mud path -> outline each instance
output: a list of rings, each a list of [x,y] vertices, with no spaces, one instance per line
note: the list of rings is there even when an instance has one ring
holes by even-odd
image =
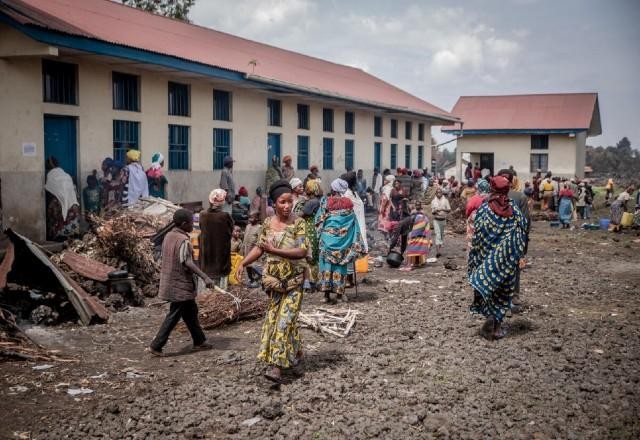
[[[460,237],[448,237],[444,258],[434,265],[408,273],[379,268],[368,274],[359,294],[349,305],[362,311],[353,335],[343,340],[328,339],[303,329],[306,351],[306,371],[303,377],[288,377],[288,383],[275,390],[262,377],[263,367],[255,359],[261,322],[243,322],[208,334],[215,350],[190,354],[188,334],[175,334],[166,350],[176,355],[156,360],[142,352],[162,321],[164,308],[150,307],[117,314],[109,325],[86,328],[71,327],[40,330],[34,336],[78,362],[56,363],[49,369],[38,372],[25,363],[0,363],[0,411],[3,415],[0,438],[16,438],[13,433],[29,433],[34,439],[117,438],[302,438],[306,439],[359,438],[567,438],[571,439],[636,438],[640,437],[640,243],[633,235],[613,235],[597,231],[553,231],[543,222],[534,226],[529,258],[532,264],[522,276],[522,312],[507,318],[508,337],[498,342],[485,339],[484,320],[468,315],[471,293],[466,281],[465,244]],[[69,387],[91,388],[94,393],[74,398],[65,393]],[[305,297],[305,311],[323,304],[320,294]],[[447,258],[461,267],[454,271],[442,267]],[[20,384],[28,391],[10,390]],[[420,283],[387,282],[404,279]]]

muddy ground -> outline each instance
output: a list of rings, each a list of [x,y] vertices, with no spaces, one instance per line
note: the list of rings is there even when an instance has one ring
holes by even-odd
[[[499,342],[486,339],[483,319],[468,315],[472,295],[465,278],[465,244],[462,237],[448,237],[444,258],[426,268],[407,273],[386,268],[372,270],[349,305],[363,312],[351,336],[341,341],[303,330],[306,349],[306,371],[303,377],[291,377],[277,390],[262,378],[263,367],[255,360],[261,322],[242,322],[207,334],[216,349],[190,354],[188,334],[174,334],[166,350],[174,355],[159,360],[142,352],[165,314],[164,307],[139,308],[116,314],[108,325],[85,328],[73,326],[31,330],[32,336],[75,362],[56,362],[47,370],[32,370],[33,364],[21,362],[0,364],[0,438],[58,439],[101,438],[189,439],[194,438],[299,438],[310,439],[347,438],[476,438],[569,439],[640,438],[640,241],[638,235],[552,229],[545,223],[536,223],[533,230],[528,267],[522,278],[523,311],[507,318],[508,336]],[[303,308],[308,311],[323,304],[320,294],[307,295]],[[76,397],[68,396],[67,388],[90,388],[94,393]],[[447,260],[461,266],[456,271],[443,268]],[[412,284],[385,281],[402,279],[420,282]]]

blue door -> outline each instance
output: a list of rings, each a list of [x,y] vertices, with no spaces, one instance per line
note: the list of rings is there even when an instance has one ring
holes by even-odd
[[[58,161],[61,168],[71,176],[77,185],[77,147],[76,124],[76,118],[72,117],[62,116],[44,115],[44,144],[45,162],[49,157],[54,156]]]
[[[281,134],[275,133],[268,133],[267,142],[268,146],[267,165],[270,166],[272,162],[272,157],[275,155],[278,159],[278,163],[280,163],[281,155]]]

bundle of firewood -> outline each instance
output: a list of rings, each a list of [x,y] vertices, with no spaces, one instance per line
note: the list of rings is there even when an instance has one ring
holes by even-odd
[[[355,323],[357,315],[361,312],[351,309],[346,310],[342,309],[318,309],[311,313],[299,313],[299,322],[305,327],[313,329],[314,331],[342,338],[348,336]]]
[[[252,290],[244,289],[235,292],[237,295],[218,290],[214,291],[206,291],[198,295],[197,301],[199,309],[200,322],[204,329],[213,329],[229,323],[241,320],[246,320],[260,318],[264,316],[268,303],[268,298],[261,290],[251,289]]]

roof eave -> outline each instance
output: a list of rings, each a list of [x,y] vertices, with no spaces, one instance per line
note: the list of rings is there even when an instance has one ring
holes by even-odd
[[[444,133],[455,135],[481,135],[504,134],[523,134],[527,135],[544,134],[575,134],[581,132],[588,131],[588,128],[573,128],[551,129],[467,129],[461,130],[457,127],[456,129],[440,130]]]

